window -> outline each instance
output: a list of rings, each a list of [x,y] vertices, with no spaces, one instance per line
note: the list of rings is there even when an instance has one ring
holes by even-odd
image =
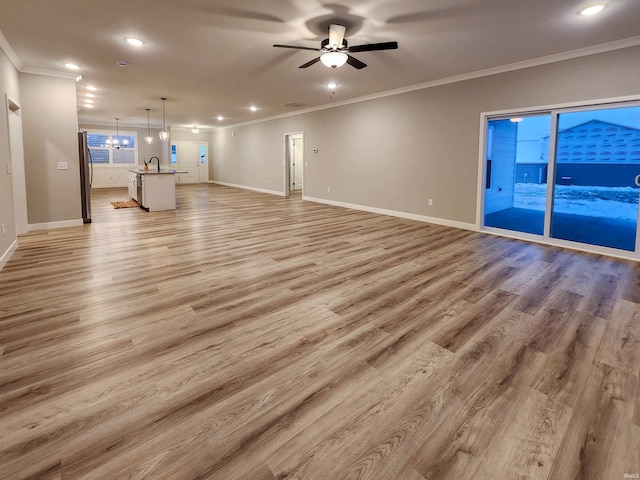
[[[89,130],[87,134],[87,139],[92,162],[98,165],[126,165],[137,164],[137,132],[120,131],[116,137],[115,132],[109,131],[97,131]],[[114,145],[115,139],[120,148],[115,148],[110,145]]]

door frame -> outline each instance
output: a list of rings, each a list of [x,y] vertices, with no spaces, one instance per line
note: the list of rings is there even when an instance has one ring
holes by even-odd
[[[198,162],[198,181],[194,184],[206,183],[210,183],[209,161],[210,163],[209,146],[209,141],[176,140],[171,140],[169,148],[170,150],[169,161],[170,167],[180,169],[180,145],[185,144],[194,145],[198,147],[198,156],[199,154],[199,147],[203,145],[205,146],[206,156],[206,164],[207,180],[204,182],[200,182],[200,170],[201,166]],[[177,160],[176,164],[171,164],[171,145],[176,145],[176,160]]]
[[[16,234],[23,234],[28,233],[28,211],[26,185],[26,179],[23,144],[23,132],[21,107],[15,102],[5,93],[5,100],[9,154],[11,169],[11,176],[13,195],[13,204]]]
[[[304,197],[304,189],[306,184],[305,177],[306,163],[304,151],[305,147],[304,138],[304,131],[298,131],[296,132],[288,132],[284,134],[284,148],[283,152],[284,158],[283,162],[284,178],[284,196],[289,198],[290,194],[291,159],[291,151],[290,147],[291,143],[294,138],[301,138],[303,141],[302,178],[303,176],[302,189],[302,194]]]

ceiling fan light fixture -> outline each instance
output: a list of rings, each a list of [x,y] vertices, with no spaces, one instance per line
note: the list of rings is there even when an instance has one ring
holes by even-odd
[[[328,52],[321,55],[320,59],[322,63],[326,66],[330,68],[338,68],[342,66],[346,63],[348,59],[348,55],[342,52]]]

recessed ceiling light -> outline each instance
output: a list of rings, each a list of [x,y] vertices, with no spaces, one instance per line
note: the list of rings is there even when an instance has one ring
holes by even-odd
[[[85,103],[89,104],[93,104],[94,102],[94,100],[89,98],[87,99],[85,99]]]
[[[218,115],[217,120],[220,121],[224,120],[224,117],[223,116],[219,116]]]
[[[126,39],[125,37],[125,41],[131,45],[136,47],[140,47],[145,44],[144,43],[142,40],[135,38],[131,37],[127,37]]]
[[[86,93],[85,96],[89,98],[95,98],[95,94],[91,93]]]
[[[253,105],[251,107],[250,105],[250,110],[253,112],[257,111],[257,107]]]
[[[93,108],[93,105],[86,103],[84,105],[85,108]]]
[[[80,82],[82,79],[83,78],[82,75],[78,75],[75,79],[76,82]]]
[[[80,68],[77,64],[69,63],[65,63],[64,65],[67,69],[74,70],[79,70]]]
[[[330,89],[335,89],[337,87],[337,83],[333,82],[331,82],[327,84],[327,87]]]
[[[601,12],[605,7],[605,5],[603,4],[597,4],[584,8],[584,9],[580,11],[580,14],[584,16],[591,16]]]
[[[87,88],[87,90],[93,91],[97,91],[97,88],[96,87],[92,85],[89,85],[85,88]]]
[[[124,67],[128,66],[128,62],[124,60],[118,60],[117,63],[120,67]]]

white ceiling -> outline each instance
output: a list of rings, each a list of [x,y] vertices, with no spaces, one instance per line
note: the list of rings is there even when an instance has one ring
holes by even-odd
[[[152,126],[162,125],[160,97],[166,97],[167,124],[211,126],[229,125],[297,110],[282,105],[293,102],[313,107],[537,58],[627,39],[627,43],[640,44],[640,0],[607,0],[608,6],[598,17],[579,17],[578,10],[594,2],[581,0],[334,0],[334,4],[311,0],[0,0],[0,29],[19,59],[21,71],[32,72],[38,70],[65,72],[64,61],[80,64],[83,80],[77,84],[79,99],[90,82],[99,88],[94,109],[79,108],[79,122],[109,124],[118,116],[122,125],[146,125],[146,108],[151,108]],[[318,47],[331,22],[346,25],[349,45],[394,41],[399,41],[399,50],[352,54],[369,65],[361,71],[346,65],[336,71],[337,90],[332,100],[326,87],[332,71],[319,63],[305,70],[297,67],[315,57],[315,52],[272,48],[273,43]],[[146,43],[141,49],[129,46],[123,39],[128,36],[138,37]],[[254,103],[260,109],[254,113],[247,108]],[[118,66],[119,59],[129,62],[127,67]],[[220,114],[226,118],[222,123],[215,119]]]

